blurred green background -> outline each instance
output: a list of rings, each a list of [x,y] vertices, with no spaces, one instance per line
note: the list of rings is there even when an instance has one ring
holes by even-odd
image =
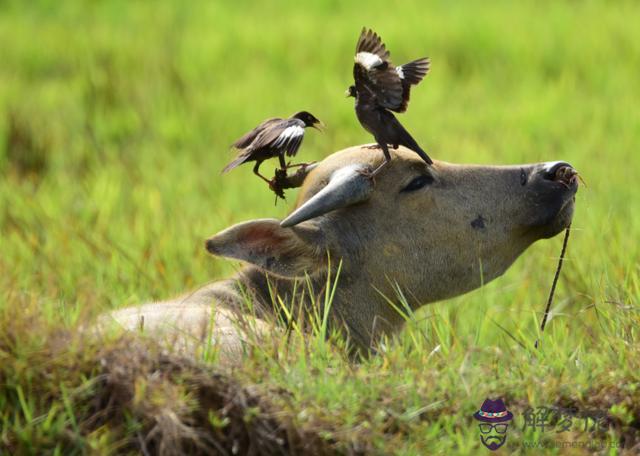
[[[233,155],[227,149],[233,140],[265,118],[308,108],[328,125],[325,135],[310,132],[299,155],[302,160],[318,159],[347,146],[371,140],[355,119],[352,101],[342,94],[351,81],[353,50],[363,24],[381,33],[398,64],[427,54],[432,60],[432,72],[414,92],[410,111],[400,119],[433,156],[444,161],[504,164],[564,159],[580,170],[589,187],[579,193],[571,255],[588,266],[589,276],[620,285],[638,260],[638,144],[640,137],[640,33],[635,25],[640,8],[636,3],[564,2],[267,2],[42,2],[2,2],[0,18],[0,187],[2,248],[0,285],[5,293],[29,293],[73,305],[109,306],[159,298],[230,272],[229,264],[209,259],[202,247],[204,238],[231,224],[253,217],[284,216],[295,196],[274,208],[272,193],[244,167],[222,177],[219,171]],[[542,272],[545,280],[549,278],[557,245],[551,245],[530,264],[529,276]],[[521,265],[502,282],[526,280]]]
[[[274,197],[246,165],[222,177],[220,171],[233,155],[227,148],[235,139],[267,117],[284,116],[306,108],[328,125],[324,135],[310,130],[299,153],[299,160],[318,160],[339,149],[372,140],[355,119],[352,101],[343,94],[350,82],[355,44],[363,25],[380,33],[398,64],[426,55],[432,59],[432,71],[412,93],[411,107],[400,120],[433,158],[460,163],[508,164],[560,160],[572,162],[587,183],[579,192],[567,260],[559,285],[553,316],[546,333],[554,360],[532,361],[526,345],[534,340],[560,249],[561,238],[537,243],[503,277],[474,293],[425,308],[423,349],[406,351],[416,341],[407,335],[389,357],[363,365],[357,375],[372,388],[362,390],[346,365],[329,380],[310,376],[305,365],[270,373],[271,380],[294,390],[321,414],[346,409],[345,427],[358,421],[366,396],[385,397],[399,382],[412,387],[398,390],[397,404],[409,411],[446,396],[458,415],[437,414],[435,424],[406,422],[421,429],[395,439],[409,447],[430,437],[440,448],[478,448],[474,428],[460,427],[486,392],[507,391],[523,400],[549,400],[557,391],[582,392],[594,385],[623,384],[637,361],[638,298],[640,294],[640,175],[640,2],[573,1],[485,2],[407,1],[207,2],[203,1],[0,1],[0,310],[34,306],[55,325],[67,325],[112,308],[171,296],[232,273],[237,264],[208,257],[202,245],[205,238],[229,225],[252,218],[284,216],[296,199],[291,191],[287,203],[274,206]],[[539,372],[547,372],[557,383],[545,383]],[[433,440],[446,428],[449,440]],[[499,366],[505,377],[486,374]],[[372,420],[386,430],[386,417]]]
[[[615,289],[637,268],[640,227],[638,172],[640,57],[639,5],[634,2],[292,2],[252,2],[36,1],[0,4],[0,224],[2,244],[0,287],[4,294],[26,293],[72,306],[113,306],[166,296],[230,272],[231,265],[207,258],[202,240],[230,224],[254,217],[284,216],[295,198],[274,207],[272,193],[244,167],[222,177],[219,172],[232,155],[227,146],[266,117],[283,116],[308,108],[328,125],[325,134],[308,133],[299,157],[303,160],[319,159],[339,149],[371,140],[354,117],[352,99],[344,99],[344,89],[350,84],[354,46],[363,24],[380,32],[398,64],[427,54],[432,60],[432,72],[414,92],[410,110],[400,119],[432,156],[445,161],[502,164],[564,159],[580,170],[589,187],[580,191],[570,256],[578,259],[589,279],[605,281]],[[552,242],[537,248],[501,281],[519,283],[541,274],[547,284],[559,246]],[[578,293],[591,294],[586,284],[576,284]]]

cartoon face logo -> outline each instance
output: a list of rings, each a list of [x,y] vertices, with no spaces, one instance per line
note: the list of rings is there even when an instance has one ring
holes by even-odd
[[[513,419],[513,415],[506,407],[502,399],[492,400],[487,398],[483,403],[480,409],[473,415],[476,420],[480,421],[479,425],[480,439],[483,445],[490,450],[494,451],[501,447],[506,441],[506,433],[508,429],[508,422]]]

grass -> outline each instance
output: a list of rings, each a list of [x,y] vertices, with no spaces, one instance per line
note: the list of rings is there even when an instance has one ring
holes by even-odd
[[[517,418],[508,440],[509,451],[527,453],[523,441],[589,441],[621,444],[631,454],[640,442],[639,352],[640,232],[638,169],[640,33],[640,6],[632,2],[369,2],[365,5],[342,2],[113,2],[2,2],[0,20],[0,270],[0,331],[0,453],[68,453],[165,450],[210,440],[232,449],[231,430],[259,433],[259,429],[284,429],[292,441],[289,451],[302,451],[295,442],[308,442],[312,451],[474,454],[483,451],[472,416],[486,396],[502,396]],[[346,146],[369,141],[342,94],[350,82],[353,45],[363,24],[380,31],[399,62],[427,54],[432,58],[432,73],[413,93],[411,108],[401,120],[433,157],[453,162],[512,163],[565,159],[576,167],[589,185],[580,189],[568,254],[540,351],[532,349],[560,248],[561,237],[536,244],[501,278],[468,295],[426,307],[409,318],[407,330],[384,346],[379,355],[355,365],[349,362],[338,341],[327,347],[321,330],[306,339],[299,334],[287,351],[277,338],[247,355],[242,367],[223,373],[209,357],[195,364],[120,341],[95,347],[77,335],[80,326],[104,311],[176,294],[234,272],[235,264],[208,258],[202,246],[204,238],[234,223],[253,218],[285,215],[291,203],[273,206],[273,197],[245,168],[221,177],[219,171],[230,158],[227,145],[263,118],[308,109],[328,125],[325,135],[310,132],[300,153],[306,159],[319,159]],[[606,411],[610,420],[601,432],[533,433],[521,429],[525,408],[542,405]],[[218,416],[220,402],[207,404],[197,391],[240,391],[250,399],[240,411]],[[191,435],[177,424],[195,428],[198,437],[175,443],[170,435]],[[111,398],[113,407],[100,415],[102,401]],[[161,430],[145,444],[141,443],[154,426]],[[240,426],[256,415],[264,424]]]

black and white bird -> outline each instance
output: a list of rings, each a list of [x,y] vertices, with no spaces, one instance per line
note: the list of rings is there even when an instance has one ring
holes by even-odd
[[[410,97],[411,86],[419,83],[430,70],[430,59],[422,58],[403,65],[394,67],[389,58],[390,54],[379,36],[370,29],[363,28],[357,44],[353,73],[355,84],[349,87],[346,95],[355,97],[355,110],[358,118],[363,127],[374,136],[378,147],[382,149],[386,160],[369,175],[374,176],[391,160],[389,144],[395,149],[402,145],[414,151],[430,166],[433,162],[395,117],[391,111],[401,113],[406,111]]]
[[[259,168],[263,161],[278,156],[282,171],[297,165],[286,165],[284,156],[295,156],[303,140],[306,127],[312,127],[320,130],[319,126],[323,124],[317,118],[307,111],[301,111],[288,118],[274,118],[266,120],[236,141],[232,147],[240,150],[236,158],[225,167],[222,172],[225,173],[242,164],[248,162],[255,161],[254,173],[271,185],[272,181],[268,179],[259,172]]]

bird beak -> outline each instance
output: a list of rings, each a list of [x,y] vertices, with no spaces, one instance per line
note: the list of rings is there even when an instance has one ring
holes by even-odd
[[[345,92],[345,97],[347,98],[351,96],[349,89],[348,88]]]
[[[324,127],[325,129],[325,125],[322,121],[318,121],[313,125],[311,126],[321,132],[323,132]]]

